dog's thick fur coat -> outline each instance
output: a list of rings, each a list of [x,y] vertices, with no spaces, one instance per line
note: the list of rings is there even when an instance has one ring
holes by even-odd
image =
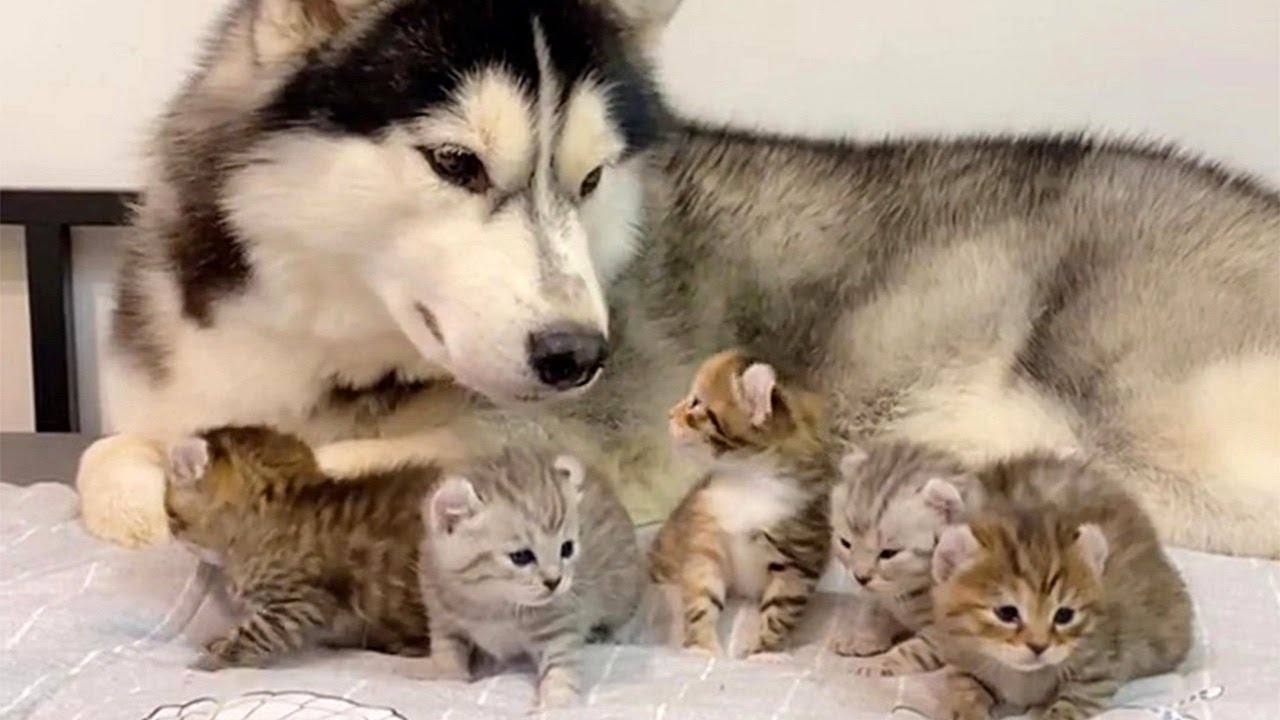
[[[244,0],[227,15],[200,70],[168,110],[120,284],[108,382],[108,411],[123,434],[101,441],[84,455],[79,478],[85,522],[96,534],[129,544],[156,540],[164,535],[159,444],[205,426],[270,422],[319,444],[327,470],[357,471],[414,456],[449,457],[495,441],[512,427],[535,425],[616,478],[634,514],[653,517],[670,507],[693,478],[665,446],[663,413],[684,392],[698,358],[735,344],[829,396],[840,433],[933,442],[975,462],[1036,449],[1091,455],[1143,500],[1166,541],[1202,549],[1280,557],[1280,273],[1280,195],[1253,181],[1164,150],[1065,137],[849,144],[792,140],[670,122],[654,89],[645,57],[677,0],[543,0],[515,3],[444,0]],[[612,357],[591,388],[548,388],[528,368],[531,337],[565,323],[608,337]]]

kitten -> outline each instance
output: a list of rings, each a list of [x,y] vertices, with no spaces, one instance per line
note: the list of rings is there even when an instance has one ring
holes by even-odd
[[[831,492],[832,552],[865,593],[857,609],[850,634],[836,641],[834,648],[839,655],[878,656],[855,669],[861,675],[893,675],[938,669],[942,663],[921,631],[932,622],[930,563],[938,535],[947,524],[958,520],[966,505],[975,505],[980,490],[955,456],[921,445],[902,441],[849,450],[840,463],[841,480]]]
[[[421,587],[428,611],[432,640],[431,657],[408,672],[419,677],[469,679],[473,649],[499,660],[521,655],[531,656],[538,668],[538,705],[544,708],[571,705],[578,697],[578,654],[583,643],[617,629],[634,614],[644,587],[644,574],[634,529],[626,513],[605,480],[589,472],[573,456],[509,449],[501,456],[479,461],[445,478],[420,507],[428,529],[422,545]]]
[[[780,650],[805,609],[830,552],[827,493],[835,474],[821,400],[814,394],[780,385],[770,365],[749,362],[740,352],[730,350],[711,357],[698,369],[690,395],[670,411],[670,431],[679,449],[701,455],[712,471],[689,492],[661,529],[650,554],[651,573],[658,582],[679,584],[683,610],[685,647],[719,655],[717,623],[728,592],[758,600],[760,616],[756,633],[745,649],[746,655]]]
[[[1041,709],[1047,720],[1078,720],[1099,714],[1123,682],[1173,670],[1185,658],[1192,640],[1192,605],[1183,581],[1162,550],[1151,522],[1133,498],[1083,463],[1030,456],[986,469],[984,483],[1001,491],[1001,496],[967,523],[944,530],[933,558],[934,643],[949,664],[945,704],[951,717],[966,720],[986,719],[997,703]]]
[[[418,546],[423,530],[417,506],[438,472],[431,468],[408,469],[342,481],[327,479],[318,467],[311,449],[301,439],[262,427],[222,427],[182,440],[169,450],[165,504],[172,533],[206,560],[221,565],[231,596],[251,613],[226,635],[211,641],[197,667],[213,670],[228,666],[263,664],[278,655],[316,643],[360,647],[401,654],[425,654],[428,644],[428,628],[417,582]]]

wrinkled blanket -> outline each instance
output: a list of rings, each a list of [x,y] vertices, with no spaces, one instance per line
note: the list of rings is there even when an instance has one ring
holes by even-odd
[[[74,491],[64,485],[45,483],[27,487],[0,484],[0,717],[40,720],[461,720],[526,717],[533,700],[533,679],[528,665],[506,667],[471,683],[414,681],[395,672],[401,659],[360,651],[315,651],[264,669],[205,672],[188,669],[201,643],[230,625],[215,573],[176,544],[132,552],[89,538],[78,524]],[[741,720],[859,718],[915,719],[931,714],[935,675],[900,679],[868,679],[852,676],[850,662],[824,648],[858,601],[838,573],[829,573],[792,654],[767,661],[707,659],[665,645],[671,634],[670,612],[662,591],[653,591],[629,644],[591,647],[585,664],[583,705],[548,717],[673,720],[711,718]],[[1280,718],[1280,563],[1173,551],[1193,590],[1199,613],[1197,648],[1180,673],[1144,680],[1126,687],[1107,718],[1250,720]],[[723,631],[732,646],[751,624],[751,610],[726,613]]]

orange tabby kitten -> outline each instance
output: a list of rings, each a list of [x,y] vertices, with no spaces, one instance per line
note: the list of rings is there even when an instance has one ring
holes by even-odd
[[[746,649],[746,655],[779,650],[803,612],[827,561],[829,548],[828,491],[835,474],[821,400],[811,393],[779,385],[772,366],[752,362],[737,351],[726,351],[709,358],[698,371],[690,395],[670,411],[670,431],[678,447],[704,457],[712,471],[691,490],[663,527],[651,551],[651,571],[656,581],[678,583],[684,612],[684,646],[716,654],[721,652],[716,630],[727,592],[758,600],[760,615],[757,633]]]
[[[1163,553],[1152,524],[1134,500],[1113,483],[1079,463],[1034,457],[999,465],[987,471],[988,486],[1005,486],[1007,501],[993,503],[967,523],[944,529],[933,557],[934,645],[949,665],[946,704],[951,719],[986,720],[996,703],[1042,709],[1046,720],[1079,720],[1099,713],[1121,685],[1130,679],[1171,671],[1186,657],[1192,638],[1192,605],[1181,577]]]

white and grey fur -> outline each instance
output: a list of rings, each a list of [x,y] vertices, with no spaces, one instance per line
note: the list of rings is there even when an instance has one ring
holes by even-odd
[[[964,512],[982,503],[982,489],[955,456],[926,446],[902,442],[888,442],[850,449],[840,463],[841,479],[831,491],[832,552],[865,593],[847,633],[836,641],[835,650],[844,655],[871,656],[890,651],[907,658],[934,654],[922,645],[922,640],[895,645],[895,641],[905,640],[932,622],[931,584],[931,559],[941,532],[950,524],[960,521]]]
[[[579,650],[589,638],[607,637],[633,616],[646,582],[632,523],[606,483],[573,457],[526,450],[508,450],[502,456],[474,463],[445,478],[422,504],[427,532],[421,547],[421,583],[432,637],[431,656],[420,669],[423,676],[469,679],[473,649],[499,661],[526,654],[537,664],[539,705],[547,708],[572,704],[578,696]]]
[[[626,480],[631,504],[655,516],[682,494],[697,472],[666,453],[662,415],[680,396],[698,358],[737,345],[833,398],[832,417],[843,434],[932,443],[975,463],[1037,449],[1089,454],[1139,496],[1167,541],[1203,549],[1280,557],[1280,528],[1269,515],[1280,498],[1280,196],[1257,181],[1169,150],[1072,136],[844,143],[794,140],[668,120],[646,59],[678,0],[255,0],[236,3],[215,34],[201,67],[170,106],[155,137],[154,160],[121,279],[107,375],[109,418],[121,432],[87,451],[79,475],[86,524],[99,535],[134,544],[164,537],[159,442],[206,426],[267,422],[327,446],[319,455],[328,470],[350,473],[417,455],[460,453],[493,437],[487,420],[535,421],[576,452]],[[486,182],[453,183],[439,171],[441,150],[463,148],[484,165]],[[570,401],[519,413],[475,411],[475,396],[506,406],[556,397]],[[559,364],[539,372],[533,340],[555,335]],[[609,362],[597,372],[605,337]]]

